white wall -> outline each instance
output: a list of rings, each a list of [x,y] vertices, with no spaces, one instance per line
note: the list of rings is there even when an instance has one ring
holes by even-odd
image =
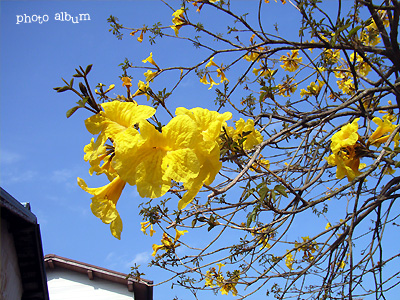
[[[0,289],[0,300],[10,300],[21,299],[22,294],[23,290],[21,281],[21,277],[19,269],[13,237],[9,230],[8,222],[1,218],[0,232],[1,238],[1,242],[0,246],[1,250],[0,255],[1,259],[0,270],[0,280],[1,284]]]
[[[129,292],[127,286],[111,282],[97,278],[90,280],[87,275],[56,267],[55,269],[51,269],[47,268],[46,273],[50,300],[72,300],[70,299],[78,300],[82,299],[89,300],[130,300],[134,299],[133,292]]]

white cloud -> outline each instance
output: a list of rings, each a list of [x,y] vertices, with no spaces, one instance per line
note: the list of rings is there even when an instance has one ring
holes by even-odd
[[[13,171],[8,171],[4,172],[2,169],[2,175],[1,175],[3,184],[4,183],[11,184],[16,183],[27,182],[32,180],[38,177],[38,172],[30,170],[22,171],[23,172]]]
[[[141,253],[137,253],[132,261],[128,262],[127,261],[126,267],[130,267],[135,265],[142,265],[147,263],[150,262],[151,254],[150,252],[139,252]]]
[[[17,153],[8,151],[9,150],[1,150],[0,160],[0,164],[8,165],[13,164],[22,160],[23,160],[23,156]]]

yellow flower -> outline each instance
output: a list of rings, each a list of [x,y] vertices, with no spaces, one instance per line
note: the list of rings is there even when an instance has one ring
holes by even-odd
[[[122,77],[121,79],[123,83],[122,86],[127,86],[125,87],[130,88],[132,86],[131,79],[128,77]]]
[[[379,43],[381,42],[380,36],[380,33],[374,20],[372,20],[371,24],[366,27],[366,30],[363,30],[360,34],[360,39],[365,45],[370,46],[375,46]]]
[[[350,56],[350,61],[353,62],[355,61],[354,57],[356,57],[356,63],[357,61],[356,67],[357,71],[363,76],[366,76],[371,70],[371,66],[363,60],[363,59],[360,55],[356,54],[355,56],[353,52]]]
[[[355,147],[347,147],[344,151],[340,151],[336,153],[331,154],[327,159],[326,157],[328,163],[332,166],[337,166],[336,178],[341,179],[346,176],[349,182],[353,180],[356,176],[360,175],[359,169],[362,169],[364,166],[364,164],[360,164],[360,157],[357,157],[355,151],[356,153]]]
[[[298,55],[298,50],[291,50],[292,54],[288,53],[287,52],[287,56],[281,56],[280,61],[284,62],[282,63],[284,64],[280,66],[285,70],[291,72],[293,72],[297,70],[299,66],[298,64],[302,62],[302,58],[301,57],[297,57]]]
[[[206,271],[205,286],[214,287],[215,287],[215,285],[213,281],[213,278],[210,276],[212,276],[212,272],[209,270]]]
[[[245,122],[242,118],[235,122],[236,128],[230,127],[227,128],[227,133],[234,141],[239,142],[244,139],[243,144],[243,150],[249,150],[253,149],[256,145],[260,144],[263,140],[261,133],[254,128],[254,119],[249,119]]]
[[[207,85],[208,84],[210,83],[207,81],[207,77],[205,76],[208,74],[204,74],[203,78],[199,80],[201,81],[200,82]]]
[[[117,171],[119,175],[131,185],[136,185],[139,193],[141,197],[158,198],[165,194],[171,186],[171,180],[185,183],[198,176],[200,169],[200,162],[194,150],[199,142],[199,131],[194,121],[187,116],[182,115],[174,118],[162,129],[162,132],[157,131],[154,126],[146,121],[140,123],[140,133],[136,134],[134,128],[121,134],[116,142],[116,147],[115,156],[113,159],[114,167]]]
[[[178,241],[181,236],[188,232],[187,230],[182,230],[182,231],[175,229],[176,231],[175,242]]]
[[[297,90],[297,85],[298,84],[294,83],[294,78],[287,77],[285,81],[281,84],[278,84],[277,86],[278,90],[278,94],[285,97],[288,97]]]
[[[355,87],[353,83],[352,79],[344,79],[336,82],[338,86],[340,90],[341,89],[343,93],[350,95],[351,95],[354,93],[355,89]]]
[[[99,135],[93,147],[98,147],[104,144],[108,138],[116,139],[117,135],[129,128],[133,128],[138,123],[142,120],[147,119],[154,115],[155,109],[149,106],[134,104],[136,103],[128,102],[113,101],[101,104],[103,111],[89,118],[85,122],[86,128],[90,133]]]
[[[180,28],[184,25],[188,24],[187,23],[186,19],[184,17],[184,9],[182,8],[177,10],[172,14],[173,18],[172,21],[174,25],[170,26],[174,31],[176,36],[178,36]]]
[[[116,205],[124,188],[126,183],[117,176],[114,180],[105,186],[98,188],[88,188],[84,180],[78,177],[78,183],[81,188],[93,196],[91,206],[92,213],[97,217],[101,219],[105,224],[110,224],[110,229],[113,236],[119,239],[122,231],[122,222],[118,212],[116,209]]]
[[[207,89],[211,89],[214,85],[219,85],[219,83],[214,82],[213,79],[212,79],[210,74],[208,74],[208,75],[210,82],[210,87]]]
[[[372,134],[369,138],[368,140],[370,144],[375,146],[378,147],[383,143],[386,143],[391,133],[395,130],[398,125],[395,125],[391,123],[397,120],[396,119],[393,115],[389,114],[385,114],[382,118],[376,117],[372,120],[378,127]],[[395,147],[398,147],[399,143],[399,138],[397,133],[394,140],[395,142]]]
[[[84,147],[85,156],[84,154],[84,160],[89,162],[91,166],[89,170],[89,174],[92,175],[95,173],[97,174],[95,175],[106,174],[109,180],[111,181],[118,175],[111,165],[111,156],[113,152],[112,150],[107,150],[107,148],[101,145],[97,147],[94,142],[94,138],[92,138],[90,143]],[[100,166],[102,161],[104,162],[102,166]]]
[[[180,237],[181,236],[185,233],[189,231],[186,230],[180,231],[176,229],[176,235],[174,241],[164,232],[163,235],[162,240],[161,238],[162,245],[159,245],[153,244],[153,252],[152,256],[155,256],[158,250],[165,250],[166,252],[174,249],[181,245],[178,243],[179,244],[176,243]]]
[[[331,139],[331,149],[333,153],[337,153],[341,148],[345,148],[349,146],[354,146],[358,140],[359,136],[357,132],[358,130],[358,122],[361,118],[355,118],[352,123],[347,124],[342,127],[340,131],[334,134]]]
[[[338,62],[340,58],[340,50],[325,49],[323,53],[324,57],[329,63],[334,64]]]
[[[259,172],[263,171],[261,169],[262,167],[265,168],[269,169],[270,168],[270,164],[269,160],[263,159],[262,160],[262,155],[260,155],[260,159],[259,159],[254,163],[253,164],[250,169],[252,171]]]
[[[347,264],[343,261],[342,261],[339,263],[336,264],[340,267],[338,268],[344,269],[346,265]]]
[[[195,151],[200,163],[200,171],[198,175],[187,182],[184,185],[187,191],[178,203],[178,208],[183,209],[190,203],[200,190],[204,184],[208,185],[212,183],[223,164],[219,160],[220,156],[219,137],[222,131],[222,127],[226,126],[226,121],[232,118],[232,114],[228,112],[221,114],[215,111],[211,111],[201,108],[194,108],[190,110],[181,107],[176,109],[176,115],[188,115],[195,123],[196,128],[200,131],[200,138]]]
[[[302,89],[300,93],[300,96],[303,97],[304,95],[309,96],[318,96],[321,90],[323,85],[324,85],[324,82],[317,79],[318,83],[317,85],[316,82],[312,82],[307,88],[307,90]]]
[[[142,60],[143,63],[149,62],[150,63],[156,67],[158,68],[156,69],[160,69],[156,63],[155,62],[153,58],[152,57],[152,52],[151,52],[149,57],[145,58],[147,59]]]
[[[339,180],[347,176],[349,181],[353,180],[356,176],[360,175],[359,169],[364,168],[364,164],[360,164],[360,150],[358,150],[362,147],[358,142],[359,136],[357,132],[358,130],[358,124],[359,118],[356,118],[351,124],[347,124],[341,128],[341,130],[333,135],[331,139],[331,149],[333,153],[328,157],[326,159],[328,163],[332,166],[337,166],[336,176]]]
[[[273,78],[273,75],[278,71],[276,70],[272,70],[267,68],[269,67],[261,65],[259,69],[254,68],[252,72],[256,75],[254,76],[262,76],[268,79],[269,79]]]
[[[171,238],[164,232],[161,241],[162,244],[160,245],[153,244],[152,249],[153,247],[153,251],[152,256],[155,256],[158,250],[165,250],[166,252],[176,247]]]
[[[327,230],[332,227],[331,223],[328,222],[326,226],[325,225],[325,230]]]
[[[220,68],[218,68],[217,71],[217,76],[220,77],[221,77],[220,83],[221,81],[221,83],[225,81],[229,82],[229,81],[226,77],[222,69]]]
[[[142,30],[140,35],[137,39],[138,42],[139,40],[140,44],[143,40],[144,30]]]
[[[285,262],[286,266],[290,269],[288,270],[293,270],[293,265],[294,259],[292,254],[290,253],[287,253],[286,255]],[[288,250],[286,251],[288,252]]]
[[[243,58],[248,61],[250,62],[254,61],[259,60],[259,54],[255,52],[248,52],[250,53],[246,54]]]
[[[147,102],[150,98],[150,95],[147,93],[150,91],[149,82],[145,83],[139,80],[138,85],[138,90],[131,96],[134,97],[142,95],[146,95],[147,97]]]
[[[146,82],[152,82],[154,78],[157,74],[159,72],[150,71],[152,70],[147,70],[144,74],[144,75],[146,78]]]
[[[206,65],[205,67],[207,68],[211,66],[214,66],[218,68],[219,66],[213,61],[214,57],[211,57],[209,61]]]
[[[145,221],[147,222],[143,222],[139,223],[141,224],[141,230],[146,236],[147,234],[146,230],[149,226],[150,228],[150,236],[152,237],[155,232],[156,232],[153,228],[153,224],[150,223],[150,221]]]

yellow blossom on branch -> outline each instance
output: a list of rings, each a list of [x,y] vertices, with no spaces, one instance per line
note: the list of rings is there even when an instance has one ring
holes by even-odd
[[[209,84],[208,79],[207,81],[207,76],[206,75],[208,74],[203,74],[205,75],[201,78],[203,79],[200,79],[200,82],[206,85]]]
[[[307,90],[303,89],[301,89],[300,94],[301,97],[308,96],[318,96],[324,84],[324,82],[318,79],[317,78],[317,82],[319,83],[313,82],[307,87]]]
[[[94,138],[92,138],[90,143],[84,147],[85,156],[84,154],[84,160],[89,162],[90,164],[89,174],[92,175],[96,172],[96,175],[105,174],[111,182],[118,175],[111,164],[111,157],[113,154],[113,150],[106,147],[107,146],[99,145],[100,146],[95,145]],[[103,163],[101,166],[101,161]]]
[[[140,123],[140,134],[135,134],[135,129],[131,128],[130,131],[125,131],[116,142],[116,152],[113,160],[115,168],[120,176],[124,179],[131,185],[136,185],[139,193],[140,197],[157,198],[163,196],[170,188],[173,180],[177,182],[187,182],[199,174],[201,164],[195,152],[196,144],[199,143],[199,132],[195,123],[187,116],[182,116],[174,117],[160,132],[152,125],[146,121]]]
[[[88,188],[84,180],[78,177],[78,183],[81,188],[88,193],[93,195],[92,199],[91,208],[92,212],[95,216],[99,218],[106,224],[110,224],[110,229],[113,236],[119,239],[121,235],[122,229],[122,221],[116,208],[116,205],[124,188],[126,183],[117,176],[114,180],[105,186],[98,188]]]
[[[142,95],[146,95],[147,99],[147,102],[150,98],[150,96],[148,92],[151,90],[149,86],[149,82],[145,83],[143,81],[139,80],[138,84],[138,88],[136,92],[131,96],[134,97]]]
[[[155,109],[149,106],[140,105],[130,102],[125,102],[113,101],[101,104],[103,111],[85,120],[85,124],[88,131],[93,134],[99,134],[94,146],[94,147],[98,147],[104,144],[108,138],[116,139],[117,135],[129,128],[131,128],[142,120],[146,120],[154,115]]]
[[[158,72],[153,71],[149,70],[147,70],[144,74],[144,75],[146,78],[146,82],[152,82],[154,78],[157,74]]]
[[[279,84],[277,85],[278,91],[278,95],[280,95],[284,97],[288,97],[297,90],[297,83],[294,83],[294,78],[287,77],[285,81],[281,84]]]
[[[219,83],[216,83],[212,78],[210,74],[208,74],[209,81],[210,83],[210,87],[207,89],[211,89],[214,85],[219,85]]]
[[[158,68],[156,69],[160,69],[156,63],[155,62],[152,56],[152,52],[151,52],[149,57],[145,58],[147,59],[142,60],[143,63],[149,62],[150,63],[156,67]]]
[[[291,55],[288,51],[287,56],[281,56],[280,60],[283,64],[280,66],[285,70],[291,72],[292,72],[296,71],[299,67],[299,63],[303,62],[301,57],[298,57],[298,54],[299,50],[291,50]]]
[[[132,86],[131,79],[132,78],[126,77],[122,77],[121,79],[123,83],[122,82],[122,86],[124,86],[128,88],[128,89]]]
[[[156,232],[155,231],[153,228],[153,224],[150,223],[150,221],[145,221],[147,222],[143,222],[139,223],[141,224],[141,230],[146,236],[147,234],[146,230],[149,226],[150,228],[150,236],[154,236],[152,235]]]
[[[358,124],[359,118],[356,118],[352,123],[344,125],[341,130],[333,135],[331,139],[331,146],[332,154],[326,158],[328,162],[331,166],[337,166],[336,178],[341,179],[347,176],[348,180],[350,181],[360,174],[359,169],[363,169],[365,165],[360,163],[362,145],[358,141],[359,137],[358,132]]]
[[[368,140],[370,144],[379,147],[382,143],[386,143],[391,133],[396,129],[398,125],[395,125],[391,123],[395,121],[396,121],[396,117],[390,114],[386,114],[381,119],[378,117],[373,118],[372,121],[377,125],[378,125],[377,129],[371,135]],[[399,134],[397,133],[394,139],[395,144],[395,148],[399,146]]]
[[[188,24],[187,23],[186,19],[184,17],[184,9],[182,8],[177,10],[172,14],[173,18],[172,21],[174,25],[170,26],[174,31],[176,36],[178,36],[180,28],[184,25]]]
[[[293,270],[293,266],[294,260],[292,253],[289,252],[289,250],[286,251],[290,253],[287,253],[286,255],[285,262],[286,266],[290,269],[288,270]]]
[[[213,61],[214,57],[211,57],[209,61],[206,65],[205,67],[207,68],[211,66],[214,66],[218,68],[219,66]]]
[[[221,79],[220,81],[221,83],[225,81],[229,82],[229,81],[226,77],[224,73],[222,68],[218,68],[217,71],[217,77],[220,77]]]
[[[198,138],[198,146],[194,149],[201,165],[199,174],[196,177],[189,180],[184,185],[187,191],[178,203],[178,209],[183,209],[190,203],[200,190],[204,184],[208,185],[212,183],[222,166],[222,164],[219,159],[220,155],[219,137],[221,134],[223,127],[226,127],[226,121],[232,118],[232,114],[228,112],[221,114],[217,112],[201,108],[194,108],[190,110],[182,107],[176,109],[175,115],[188,115],[195,123],[197,128],[200,132],[201,138]]]
[[[254,119],[249,119],[245,122],[242,118],[235,122],[236,128],[230,127],[226,129],[228,136],[232,138],[236,142],[242,144],[244,150],[248,150],[252,149],[263,141],[263,137],[259,131],[255,130],[254,125]]]
[[[344,79],[336,82],[338,86],[340,90],[341,89],[343,93],[350,95],[352,95],[353,94],[355,90],[355,85],[354,87],[353,80],[351,79]]]
[[[153,244],[152,249],[153,247],[153,252],[152,256],[155,256],[159,249],[160,250],[164,250],[167,252],[173,250],[181,244],[177,243],[179,239],[183,234],[189,232],[186,230],[180,231],[176,229],[175,228],[176,234],[175,239],[173,240],[169,237],[167,233],[164,232],[161,241],[162,245]]]

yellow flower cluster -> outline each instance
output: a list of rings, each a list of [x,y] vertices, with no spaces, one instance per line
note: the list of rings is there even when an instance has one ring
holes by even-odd
[[[293,266],[294,260],[292,253],[287,250],[288,253],[286,255],[285,262],[286,266],[290,269],[288,270],[293,270]]]
[[[327,159],[328,163],[333,166],[337,166],[336,178],[341,179],[347,176],[348,180],[350,181],[360,174],[359,170],[360,168],[360,158],[361,156],[359,152],[360,145],[358,142],[359,136],[357,132],[358,130],[358,125],[359,117],[353,121],[353,122],[342,127],[340,131],[334,134],[331,139],[331,147],[332,153]]]
[[[375,130],[369,138],[369,143],[374,146],[379,147],[382,143],[386,143],[390,135],[398,125],[391,124],[396,121],[396,117],[389,113],[385,115],[381,119],[378,117],[373,118],[372,121],[377,125],[378,125],[377,129]],[[399,134],[396,134],[394,138],[395,147],[399,147]]]
[[[339,180],[347,176],[349,182],[362,173],[358,170],[363,168],[367,165],[363,164],[360,164],[360,159],[368,149],[366,147],[370,145],[378,147],[382,144],[386,143],[391,134],[399,126],[392,123],[396,121],[396,117],[390,113],[388,113],[381,118],[376,117],[372,120],[378,127],[370,136],[366,145],[360,142],[360,137],[358,133],[358,124],[359,118],[356,118],[352,123],[344,125],[341,130],[333,135],[331,139],[331,146],[332,154],[326,158],[328,162],[331,166],[337,166],[336,176]],[[396,148],[399,146],[399,134],[397,133],[393,140]]]
[[[229,81],[226,77],[224,71],[225,69],[222,64],[219,66],[213,61],[214,57],[211,57],[208,63],[207,63],[205,67],[208,68],[211,66],[213,66],[217,67],[217,77],[220,77],[220,82],[218,83],[215,82],[212,78],[208,71],[205,72],[204,75],[200,81],[201,83],[206,84],[204,85],[210,84],[210,87],[207,89],[211,89],[214,85],[219,85],[219,83],[221,83],[225,81],[229,82]],[[209,82],[207,79],[208,76]]]
[[[221,271],[221,268],[226,265],[219,263],[217,264],[218,268],[218,272],[214,267],[207,271],[206,274],[205,282],[205,286],[213,287],[217,286],[220,287],[221,294],[224,295],[228,295],[231,291],[233,296],[237,296],[237,291],[236,286],[240,278],[239,273],[238,271],[234,271],[228,280],[225,279]]]
[[[319,83],[313,82],[308,86],[306,90],[305,89],[301,89],[300,94],[301,97],[308,96],[318,96],[324,84],[324,82],[317,79],[317,82]]]
[[[154,236],[152,235],[156,232],[155,231],[153,228],[153,224],[150,223],[150,221],[145,221],[147,222],[143,222],[139,223],[141,224],[141,230],[146,236],[147,234],[147,232],[146,231],[149,226],[150,228],[150,236]]]
[[[310,242],[310,240],[309,236],[305,236],[307,237],[302,237],[303,241],[301,243],[296,241],[295,243],[295,247],[298,248],[297,251],[302,251],[304,252],[303,259],[309,262],[311,262],[314,258],[313,254],[317,249],[318,251],[319,247],[315,241]]]
[[[172,14],[173,18],[172,21],[174,25],[170,26],[174,31],[176,36],[178,36],[179,32],[179,31],[182,26],[187,24],[187,21],[184,16],[184,9],[182,8],[177,10]]]
[[[160,250],[165,250],[166,252],[174,250],[177,247],[181,245],[178,243],[177,242],[181,236],[188,232],[187,230],[180,231],[176,229],[175,230],[176,232],[175,239],[173,240],[169,237],[167,233],[164,232],[161,241],[162,244],[161,245],[153,244],[152,249],[153,247],[153,251],[152,256],[155,256],[159,249]]]
[[[261,133],[254,128],[254,119],[249,119],[245,122],[242,118],[235,122],[236,128],[230,127],[226,127],[226,131],[229,137],[239,144],[243,144],[243,150],[249,150],[253,149],[256,145],[260,144],[263,140]]]
[[[280,61],[282,61],[283,64],[280,66],[285,70],[291,72],[292,72],[296,71],[299,67],[299,63],[303,62],[301,57],[298,57],[298,54],[299,50],[291,50],[292,53],[287,53],[287,56],[281,56]]]
[[[90,163],[90,174],[106,174],[111,182],[104,187],[93,189],[88,188],[83,180],[79,178],[78,182],[82,189],[93,195],[92,202],[92,212],[105,223],[111,223],[112,232],[115,237],[120,238],[122,226],[116,206],[126,182],[137,187],[140,197],[157,198],[163,196],[171,187],[173,182],[182,182],[186,190],[178,204],[178,208],[182,209],[190,203],[204,184],[211,185],[222,165],[219,160],[220,154],[220,144],[219,137],[223,127],[227,127],[225,122],[233,116],[228,112],[223,114],[205,109],[199,108],[190,109],[180,108],[176,109],[176,116],[165,126],[159,131],[147,120],[155,114],[155,108],[130,102],[113,101],[101,104],[103,110],[85,121],[88,132],[99,136],[85,147],[85,154],[84,159]],[[108,139],[113,145],[105,145]]]

